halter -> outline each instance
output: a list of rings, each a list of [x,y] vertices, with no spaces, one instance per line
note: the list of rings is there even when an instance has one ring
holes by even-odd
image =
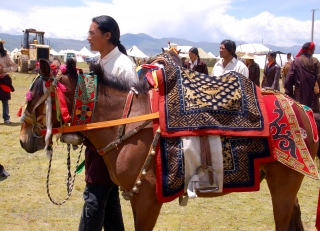
[[[47,90],[36,102],[34,107],[33,108],[31,114],[27,108],[25,109],[23,117],[23,121],[32,125],[32,132],[34,137],[37,138],[41,138],[43,137],[42,133],[41,135],[37,135],[34,130],[35,128],[39,128],[41,130],[45,128],[46,126],[46,116],[45,109],[44,107],[43,114],[37,117],[36,114],[36,109],[50,97],[52,92],[54,92],[55,89],[58,81],[60,80],[61,76],[61,71],[59,71],[56,77],[44,77],[40,75],[39,75],[35,80],[39,78],[46,78],[54,80],[51,84],[47,89]]]

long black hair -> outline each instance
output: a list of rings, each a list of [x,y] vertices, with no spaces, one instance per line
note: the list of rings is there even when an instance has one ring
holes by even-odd
[[[110,42],[114,45],[119,47],[118,48],[123,54],[127,55],[127,53],[125,47],[121,44],[120,39],[120,30],[118,25],[116,21],[112,17],[105,15],[101,15],[103,16],[98,16],[93,18],[92,21],[98,24],[98,29],[103,33],[110,32],[111,34]]]
[[[235,54],[236,50],[236,45],[234,41],[225,39],[225,40],[222,41],[221,44],[224,44],[225,48],[230,52],[233,57],[237,58],[237,55]]]
[[[1,57],[5,57],[7,54],[7,52],[4,48],[3,43],[0,42],[0,55]]]
[[[195,47],[193,47],[188,51],[193,53],[198,57],[196,58],[200,59],[199,54],[199,52],[197,48]]]

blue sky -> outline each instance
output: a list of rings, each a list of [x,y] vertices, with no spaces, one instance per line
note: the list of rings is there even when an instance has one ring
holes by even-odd
[[[92,17],[105,14],[114,17],[120,26],[121,34],[130,33],[145,33],[155,38],[174,37],[182,38],[193,41],[219,42],[226,38],[243,42],[271,44],[281,46],[301,45],[311,39],[311,29],[312,9],[319,9],[315,11],[314,40],[320,46],[320,0],[292,0],[288,1],[280,0],[173,0],[113,0],[104,1],[80,0],[64,1],[60,0],[50,1],[37,0],[31,1],[11,0],[0,2],[0,32],[20,35],[22,30],[26,28],[34,28],[45,31],[48,38],[56,38],[85,39]]]

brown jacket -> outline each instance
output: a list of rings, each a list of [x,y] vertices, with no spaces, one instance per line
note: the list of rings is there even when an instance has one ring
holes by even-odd
[[[196,71],[200,73],[202,73],[208,75],[208,69],[206,63],[200,59],[198,59],[197,65],[192,68],[192,70]],[[188,68],[186,69],[190,69],[190,67],[191,63],[187,62],[186,61],[183,65],[183,67]]]

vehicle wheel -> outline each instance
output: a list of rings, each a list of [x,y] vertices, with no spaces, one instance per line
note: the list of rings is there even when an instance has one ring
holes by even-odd
[[[28,56],[26,55],[22,55],[19,57],[18,72],[23,73],[28,73]]]

